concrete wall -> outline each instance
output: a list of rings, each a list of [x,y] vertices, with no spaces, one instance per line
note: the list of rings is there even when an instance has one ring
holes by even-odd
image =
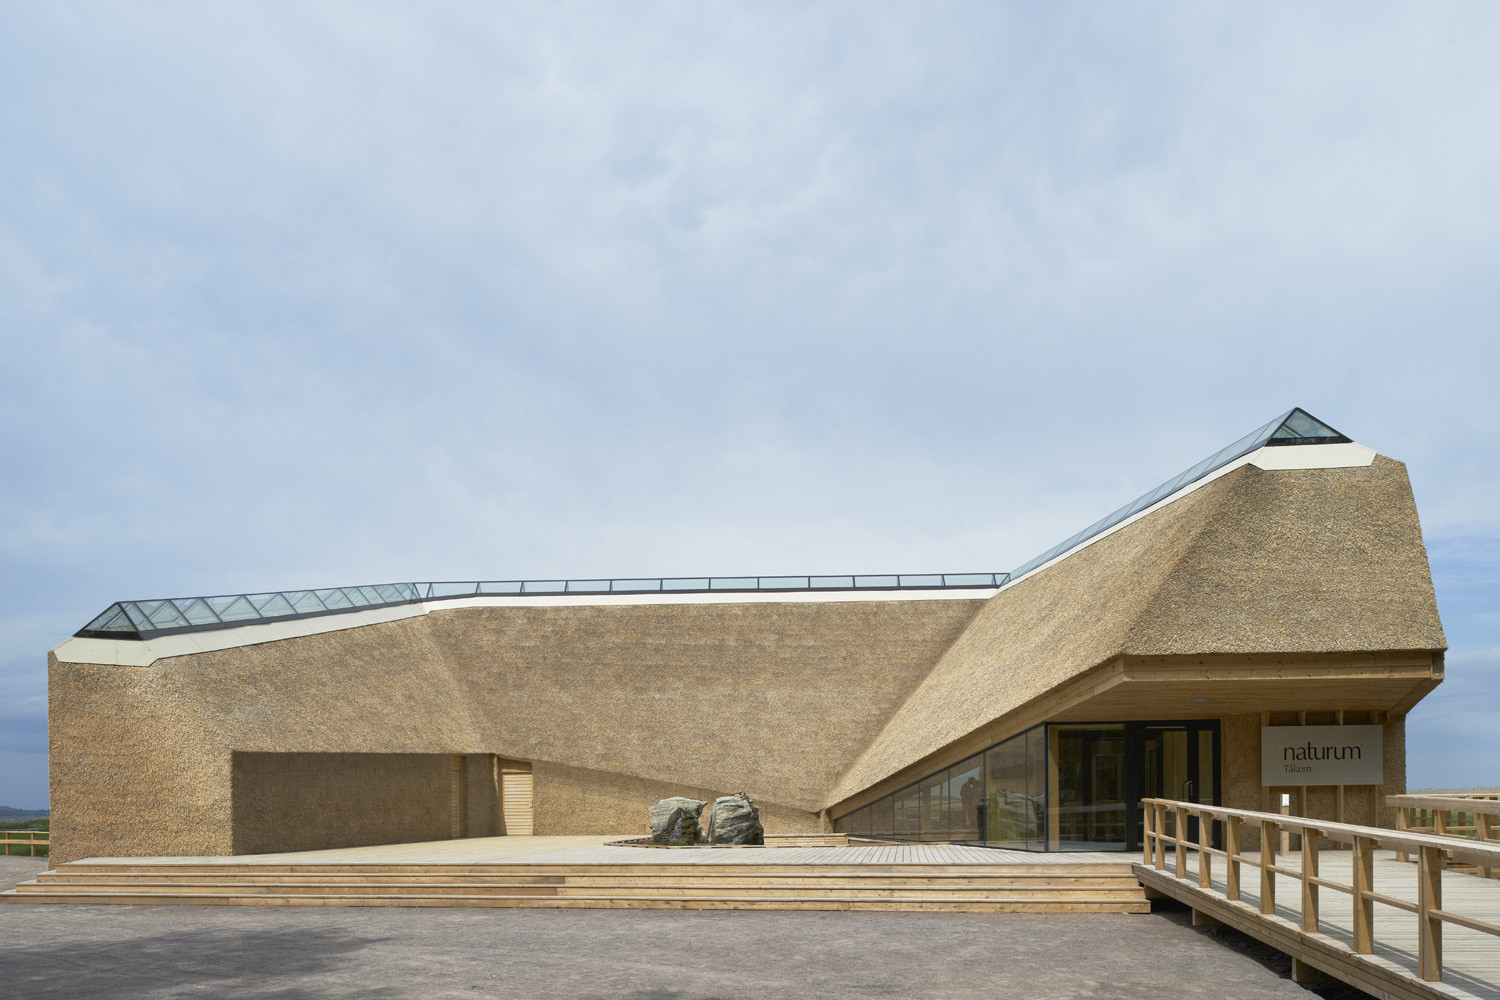
[[[1259,714],[1230,716],[1222,720],[1223,805],[1234,808],[1260,810],[1264,807],[1260,775],[1260,729],[1264,719]],[[1395,810],[1384,805],[1384,796],[1406,792],[1405,716],[1383,719],[1383,784],[1378,791],[1378,807],[1369,786],[1347,786],[1344,798],[1344,820],[1350,824],[1395,827]],[[1331,786],[1310,786],[1300,795],[1295,787],[1272,789],[1270,809],[1279,812],[1281,792],[1290,793],[1292,814],[1333,821],[1337,819],[1337,789]],[[1331,725],[1336,721],[1332,712],[1307,713],[1307,725]],[[1298,725],[1296,713],[1272,713],[1271,725]],[[1245,828],[1244,843],[1247,849],[1259,847],[1258,831]],[[1348,713],[1344,721],[1348,724],[1370,724],[1364,713]]]
[[[733,787],[711,788],[665,783],[604,771],[541,763],[533,766],[535,831],[537,835],[558,834],[597,835],[630,834],[645,836],[649,832],[647,807],[663,798],[680,795],[711,802],[714,798],[741,790]],[[773,801],[757,801],[762,824],[767,834],[818,833],[829,829],[815,812],[788,808]],[[700,819],[706,824],[710,810],[706,807]]]

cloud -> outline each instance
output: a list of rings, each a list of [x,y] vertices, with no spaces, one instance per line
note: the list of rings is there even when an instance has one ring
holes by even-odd
[[[1295,403],[1409,465],[1430,537],[1454,546],[1500,535],[1492,508],[1500,434],[1491,299],[1500,139],[1475,126],[1500,99],[1490,42],[1500,13],[1484,4],[1446,12],[1285,10],[1273,18],[1210,8],[939,5],[917,14],[852,5],[735,8],[254,3],[133,6],[10,6],[0,17],[0,125],[10,140],[0,167],[0,328],[13,332],[0,373],[0,559],[0,664],[30,663],[114,599],[400,579],[724,572],[999,570],[1016,565]],[[1454,650],[1484,640],[1479,573],[1437,553],[1433,564]]]

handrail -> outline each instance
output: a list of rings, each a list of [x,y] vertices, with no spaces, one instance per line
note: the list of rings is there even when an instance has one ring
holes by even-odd
[[[1437,794],[1401,794],[1385,796],[1387,804],[1392,806],[1500,815],[1500,795],[1473,796]]]
[[[36,857],[35,847],[39,846],[48,847],[50,852],[50,830],[0,830],[0,847],[4,847],[5,851],[0,856],[5,856],[9,854],[9,845],[30,846],[29,856]],[[29,839],[13,839],[13,835],[19,835],[26,834],[31,835]],[[40,840],[36,839],[38,835],[42,836]]]
[[[1398,828],[1403,831],[1430,829],[1435,836],[1484,843],[1500,841],[1500,797],[1492,794],[1475,795],[1453,794],[1386,795],[1386,804],[1397,808]],[[1475,866],[1481,877],[1490,878],[1500,874],[1500,867],[1480,864]],[[1407,852],[1397,851],[1398,861],[1408,861]],[[1470,822],[1456,822],[1454,816],[1470,816]]]
[[[1165,872],[1167,844],[1173,845],[1175,878],[1186,879],[1186,851],[1190,846],[1198,851],[1198,887],[1211,888],[1213,856],[1226,860],[1226,899],[1239,900],[1242,864],[1260,869],[1259,913],[1270,916],[1275,914],[1275,874],[1299,879],[1301,886],[1301,930],[1316,934],[1319,926],[1319,889],[1327,888],[1353,896],[1353,940],[1355,953],[1372,954],[1375,930],[1373,905],[1377,902],[1415,913],[1418,919],[1418,974],[1425,982],[1442,980],[1442,927],[1445,922],[1500,937],[1500,926],[1443,909],[1441,876],[1450,856],[1484,867],[1500,867],[1500,844],[1460,841],[1445,837],[1158,798],[1142,798],[1144,863]],[[1374,852],[1378,847],[1416,854],[1419,860],[1418,901],[1414,903],[1374,891]],[[1322,838],[1353,845],[1352,885],[1343,884],[1319,875],[1319,845]],[[1277,838],[1282,829],[1302,833],[1300,870],[1276,865]],[[1259,826],[1261,849],[1259,859],[1240,854],[1242,828],[1247,823]],[[1211,847],[1214,822],[1224,825],[1225,850]],[[1186,835],[1189,817],[1198,818],[1198,843],[1190,843]],[[1166,819],[1169,809],[1174,817],[1174,831],[1166,833]]]

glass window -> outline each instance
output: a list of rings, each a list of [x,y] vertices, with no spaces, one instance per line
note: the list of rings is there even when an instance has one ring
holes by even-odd
[[[947,770],[930,776],[919,783],[921,798],[921,839],[929,841],[947,840],[948,813],[947,798]]]
[[[894,834],[894,796],[885,796],[874,804],[872,815],[872,834],[877,837],[888,838]]]
[[[871,831],[870,827],[872,811],[870,806],[865,806],[854,813],[850,832],[856,835],[869,835]]]
[[[1057,830],[1052,833],[1052,849],[1057,850],[1123,850],[1125,845],[1125,733],[1123,725],[1116,724],[1050,725],[1048,738],[1054,741],[1056,784],[1049,791],[1054,798]]]
[[[948,817],[948,839],[956,841],[978,841],[983,839],[980,827],[979,815],[984,797],[983,755],[976,756],[950,769],[947,785]]]
[[[894,797],[894,836],[898,839],[916,840],[921,837],[921,787],[915,784],[896,793]]]
[[[986,784],[985,819],[985,840],[990,843],[1019,849],[1027,846],[1035,827],[1035,802],[1028,788],[1028,765],[1027,752],[1029,733],[1016,736],[987,751],[985,755]]]

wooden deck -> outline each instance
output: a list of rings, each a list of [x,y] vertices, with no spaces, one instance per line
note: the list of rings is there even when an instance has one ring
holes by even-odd
[[[801,864],[830,865],[884,865],[1121,864],[1130,862],[1132,856],[1118,853],[1084,852],[1037,853],[943,844],[885,844],[838,847],[696,848],[659,849],[613,845],[629,835],[602,837],[505,836],[269,854],[207,857],[88,858],[76,864],[140,866],[144,865],[477,864],[504,863],[527,864],[774,865]]]
[[[275,854],[220,857],[96,858],[64,864],[0,896],[4,902],[315,906],[423,906],[1036,912],[1146,913],[1151,907],[1127,856],[1116,854],[1035,854],[942,844],[867,844],[813,847],[651,849],[608,843],[618,838],[548,837],[501,837]]]
[[[1259,939],[1316,968],[1357,985],[1378,997],[1500,1000],[1500,945],[1493,936],[1455,926],[1445,927],[1443,950],[1444,982],[1425,982],[1418,977],[1418,916],[1385,904],[1376,905],[1374,954],[1360,955],[1353,952],[1353,909],[1350,895],[1324,889],[1318,900],[1319,930],[1315,933],[1301,931],[1301,881],[1292,876],[1275,875],[1275,916],[1260,914],[1259,873],[1247,868],[1237,903],[1227,899],[1223,859],[1210,864],[1211,888],[1198,888],[1198,852],[1190,850],[1185,855],[1186,879],[1175,878],[1170,859],[1165,872],[1137,862],[1134,869],[1144,885],[1190,905],[1197,911]],[[1451,870],[1441,875],[1444,907],[1492,923],[1500,923],[1500,881]],[[1397,860],[1393,851],[1378,851],[1375,856],[1374,884],[1380,892],[1415,905],[1418,897],[1418,865]],[[1347,884],[1352,882],[1352,851],[1319,851],[1318,875]],[[1295,852],[1275,858],[1279,867],[1300,872],[1300,856]],[[1259,860],[1258,852],[1244,852],[1243,856]]]

